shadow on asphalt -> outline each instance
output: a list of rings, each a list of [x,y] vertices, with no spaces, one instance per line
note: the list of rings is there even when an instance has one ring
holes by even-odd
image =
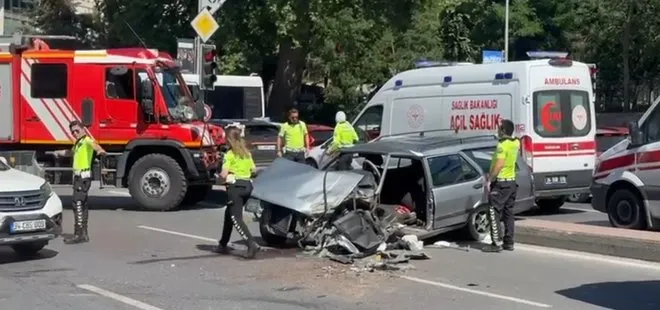
[[[573,288],[556,291],[556,293],[565,297],[607,309],[620,310],[627,310],[629,309],[642,310],[660,309],[660,281],[628,281],[624,282],[609,282],[586,284]]]
[[[588,211],[584,211],[575,209],[560,209],[557,211],[548,212],[550,211],[544,211],[539,208],[536,207],[527,211],[516,215],[516,216],[529,217],[539,216],[558,215],[565,215],[576,214],[585,213]]]
[[[91,211],[92,210],[114,210],[137,211],[141,211],[150,212],[147,210],[139,209],[131,197],[117,196],[111,196],[89,195],[87,203]],[[215,209],[223,208],[226,204],[228,199],[225,191],[218,190],[214,190],[209,193],[205,200],[195,205],[183,206],[178,210],[170,211],[172,212],[192,210]],[[64,209],[68,210],[72,210],[72,195],[68,194],[59,194]],[[150,211],[154,213],[159,211]]]
[[[0,246],[0,265],[24,262],[31,261],[35,261],[39,260],[52,258],[59,254],[57,251],[51,250],[47,248],[42,250],[34,256],[22,256],[17,254],[8,246]]]

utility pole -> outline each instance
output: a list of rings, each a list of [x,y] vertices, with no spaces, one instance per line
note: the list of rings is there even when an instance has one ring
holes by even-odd
[[[198,76],[200,89],[204,89],[202,78],[203,65],[204,59],[203,50],[203,44],[208,41],[213,34],[218,30],[219,26],[213,17],[213,13],[219,9],[226,0],[198,0],[198,15],[191,21],[191,25],[198,35],[194,40],[195,68],[195,72]]]
[[[509,50],[509,10],[510,0],[506,0],[505,3],[505,20],[504,41],[504,62],[508,62]]]

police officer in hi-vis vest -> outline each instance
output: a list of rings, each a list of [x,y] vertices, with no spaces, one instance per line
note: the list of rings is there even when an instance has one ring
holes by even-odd
[[[489,217],[491,232],[492,243],[484,248],[483,251],[488,252],[501,252],[503,249],[512,251],[514,248],[514,221],[513,208],[515,203],[518,186],[516,182],[516,163],[520,147],[520,143],[518,139],[512,137],[514,130],[514,125],[512,121],[508,120],[502,120],[498,129],[499,142],[493,155],[488,176],[489,188],[489,196],[490,212]],[[501,241],[499,220],[503,220],[505,230],[503,239]]]
[[[72,135],[77,139],[72,149],[73,187],[73,193],[72,198],[74,218],[74,232],[73,236],[64,240],[65,244],[75,244],[89,241],[87,228],[88,220],[88,208],[87,203],[88,191],[90,187],[92,178],[92,162],[95,151],[99,155],[106,154],[105,150],[102,148],[89,136],[83,124],[79,121],[75,120],[70,123],[69,126]]]
[[[277,140],[277,155],[296,162],[303,163],[305,162],[305,152],[310,148],[309,146],[308,131],[305,123],[299,120],[299,113],[297,109],[293,108],[288,111],[288,120],[281,125],[280,131]]]
[[[259,250],[259,247],[243,218],[243,208],[250,196],[253,188],[251,179],[256,173],[256,167],[251,154],[241,133],[242,129],[235,127],[227,127],[227,139],[230,149],[224,154],[222,169],[220,176],[227,182],[227,193],[229,200],[226,208],[221,238],[218,243],[218,252],[223,253],[229,252],[230,248],[228,247],[233,227],[237,230],[239,234],[247,243],[247,249],[246,258],[253,259]]]
[[[360,140],[354,128],[346,119],[346,115],[342,110],[336,113],[335,121],[336,119],[336,125],[334,129],[333,138],[328,153],[331,154],[338,152],[342,148],[351,147]],[[337,170],[350,170],[352,162],[353,156],[352,154],[344,154],[338,159]]]

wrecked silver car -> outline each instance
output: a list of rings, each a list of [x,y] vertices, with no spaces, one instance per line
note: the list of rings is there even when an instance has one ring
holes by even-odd
[[[269,245],[278,246],[289,240],[297,240],[300,245],[311,244],[328,246],[328,241],[355,253],[373,253],[382,244],[392,242],[392,238],[415,234],[421,240],[450,230],[463,229],[471,239],[482,240],[490,232],[486,215],[488,209],[484,185],[486,164],[498,143],[494,136],[484,136],[467,138],[445,137],[427,137],[421,136],[403,136],[342,149],[340,153],[353,155],[352,169],[348,171],[337,171],[336,158],[320,170],[279,158],[255,179],[252,197],[260,201],[259,206],[252,206],[259,220],[262,238]],[[521,159],[517,167],[518,194],[514,212],[519,213],[530,209],[534,204],[530,171]]]

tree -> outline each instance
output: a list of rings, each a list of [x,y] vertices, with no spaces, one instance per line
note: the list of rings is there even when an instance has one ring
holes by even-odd
[[[97,21],[93,15],[77,15],[74,8],[72,0],[40,0],[38,6],[29,14],[31,21],[29,25],[30,30],[35,31],[39,33],[53,35],[66,35],[75,37],[81,40],[85,43],[93,43],[98,33]]]

